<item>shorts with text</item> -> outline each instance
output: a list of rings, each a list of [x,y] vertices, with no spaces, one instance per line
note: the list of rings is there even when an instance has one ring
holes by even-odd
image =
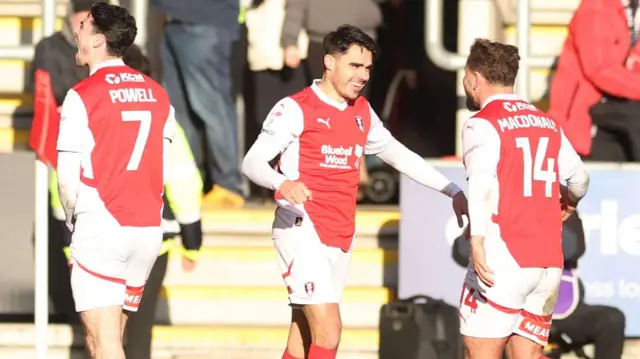
[[[294,306],[333,303],[340,303],[348,272],[348,268],[351,258],[351,251],[345,252],[339,248],[325,246],[320,240],[311,221],[307,215],[303,217],[280,208],[276,211],[272,234],[278,258],[278,262],[289,296],[290,303]]]
[[[95,211],[81,214],[77,216],[71,244],[71,283],[76,310],[80,312],[107,306],[122,306],[124,310],[137,311],[148,276],[158,256],[162,242],[162,227],[123,227],[106,211]]]
[[[460,299],[460,333],[465,336],[479,338],[504,338],[514,334],[527,338],[544,347],[548,342],[552,314],[557,298],[562,272],[561,268],[520,268],[503,271],[494,270],[494,284],[491,288],[479,281],[472,267],[467,272]]]

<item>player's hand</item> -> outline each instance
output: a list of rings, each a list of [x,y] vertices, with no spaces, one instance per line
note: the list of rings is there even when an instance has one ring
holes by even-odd
[[[195,269],[197,261],[190,259],[185,256],[183,256],[182,259],[182,269],[186,272],[191,272]]]
[[[486,263],[485,251],[484,246],[484,237],[480,236],[472,236],[470,240],[471,253],[475,272],[480,280],[490,287],[494,285],[493,276],[494,272],[489,267]]]
[[[286,180],[279,187],[278,191],[283,197],[287,201],[291,204],[294,205],[302,204],[309,200],[312,200],[312,193],[303,183],[299,182]]]
[[[301,61],[301,58],[300,53],[297,47],[295,46],[289,46],[284,49],[284,64],[288,67],[292,68],[296,68],[300,65]]]
[[[452,204],[454,212],[456,216],[459,228],[463,228],[464,224],[463,220],[463,216],[468,216],[468,207],[467,198],[461,190],[453,197]]]
[[[561,206],[561,210],[562,222],[566,221],[576,210],[577,204],[569,199],[568,190],[566,186],[561,186],[560,190],[561,194],[560,202]]]

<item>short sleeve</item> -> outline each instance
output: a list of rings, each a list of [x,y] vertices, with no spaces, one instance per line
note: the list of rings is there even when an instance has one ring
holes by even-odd
[[[500,139],[499,135],[493,126],[486,120],[479,118],[471,118],[465,122],[462,133],[463,160],[467,178],[476,175],[490,175],[495,176],[500,157]]]
[[[57,141],[57,150],[63,152],[69,152],[84,153],[89,151],[93,144],[93,137],[89,127],[89,121],[86,109],[82,100],[79,95],[74,89],[68,91],[62,106],[60,117],[59,133]]]
[[[165,123],[163,130],[163,137],[168,140],[172,142],[175,134],[176,128],[175,110],[173,106],[169,104],[169,114]]]
[[[301,135],[304,127],[304,119],[302,110],[299,104],[291,98],[287,97],[279,101],[272,109],[263,123],[260,137],[265,138],[266,136],[271,144],[276,144],[281,151],[285,149],[293,140]]]
[[[374,155],[384,151],[393,138],[391,134],[384,126],[384,125],[379,117],[371,107],[369,103],[370,113],[370,128],[367,137],[367,141],[364,153],[368,155]]]

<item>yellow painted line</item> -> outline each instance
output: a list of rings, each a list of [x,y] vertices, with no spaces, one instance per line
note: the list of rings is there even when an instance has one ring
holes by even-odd
[[[271,226],[274,216],[274,210],[267,210],[258,209],[254,210],[206,210],[203,214],[202,222],[231,224],[246,225],[259,225],[263,224]],[[369,226],[374,227],[393,226],[397,226],[400,219],[400,213],[397,211],[358,211],[356,217],[356,226]]]
[[[29,93],[0,93],[0,106],[7,107],[22,107],[29,108],[33,107],[33,96]]]
[[[255,345],[276,345],[283,346],[286,342],[288,335],[289,327],[236,327],[224,326],[220,327],[202,326],[155,326],[153,329],[153,338],[154,342],[166,343],[201,343],[205,344],[210,343],[214,343],[232,345],[242,345],[246,344]],[[342,333],[341,340],[341,346],[373,347],[377,348],[379,344],[379,333],[377,329],[367,329],[345,328]]]
[[[0,76],[4,77],[7,76],[15,76],[16,74],[20,74],[20,78],[31,66],[31,61],[26,61],[7,59],[0,59]]]
[[[568,33],[568,27],[564,25],[539,25],[535,26],[530,26],[530,34],[533,36],[540,35],[549,36],[553,36],[566,37]],[[504,28],[504,33],[509,37],[516,37],[516,25],[509,25]]]
[[[29,136],[30,132],[27,130],[16,130],[12,128],[0,128],[0,146],[5,147],[10,145],[11,146],[18,144],[27,144],[29,140]]]
[[[201,260],[233,261],[236,262],[274,262],[276,258],[275,250],[271,247],[229,247],[215,246],[213,247],[203,247],[201,250]],[[364,264],[398,264],[398,253],[397,249],[372,248],[365,248],[361,249],[355,248],[352,258],[351,263]],[[179,259],[182,253],[182,249],[179,244],[175,244],[170,250],[169,254],[172,259]]]
[[[288,294],[284,285],[280,287],[223,286],[178,286],[171,286],[163,287],[160,296],[164,299],[203,300],[225,300],[238,301],[242,300],[253,301],[278,301],[287,302]],[[346,287],[343,294],[343,303],[373,303],[386,304],[396,299],[397,297],[395,290],[382,287]]]
[[[23,17],[4,17],[0,16],[0,30],[4,31],[11,30],[15,30],[19,31],[24,30],[38,30],[42,28],[42,22],[41,18]],[[56,31],[61,31],[63,23],[63,18],[57,18],[55,26]]]

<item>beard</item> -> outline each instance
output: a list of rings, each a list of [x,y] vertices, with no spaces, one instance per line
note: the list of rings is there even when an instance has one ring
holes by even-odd
[[[474,100],[470,93],[465,90],[466,97],[466,101],[465,104],[468,110],[475,112],[480,111],[481,109],[480,105]]]

